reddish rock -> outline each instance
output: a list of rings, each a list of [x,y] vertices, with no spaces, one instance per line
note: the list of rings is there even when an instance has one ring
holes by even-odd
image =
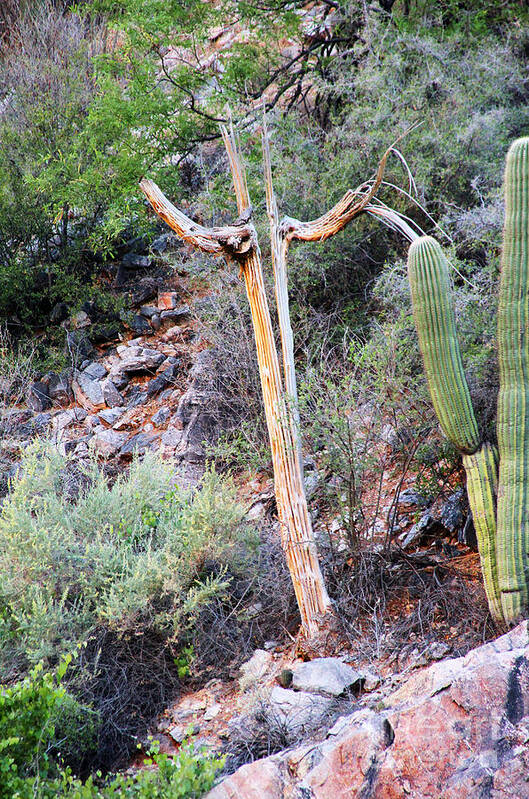
[[[159,293],[158,298],[158,309],[162,311],[175,309],[177,307],[178,299],[178,293],[169,291],[167,292]]]
[[[317,799],[523,799],[529,799],[529,640],[528,623],[524,622],[508,634],[469,653],[466,657],[442,661],[413,675],[405,684],[386,698],[380,711],[364,708],[340,719],[331,730],[324,742],[310,744],[244,767],[221,783],[208,794],[208,799]]]
[[[282,783],[278,766],[279,761],[275,758],[268,758],[242,767],[229,778],[215,788],[207,795],[207,799],[246,799],[264,799],[268,797],[283,797]]]

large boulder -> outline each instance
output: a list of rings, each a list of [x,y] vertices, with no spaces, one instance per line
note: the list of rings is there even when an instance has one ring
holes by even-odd
[[[219,784],[207,795],[208,799],[347,799],[354,797],[367,799],[529,799],[529,638],[528,621],[494,641],[470,652],[467,656],[439,662],[415,674],[380,704],[380,709],[364,707],[338,720],[324,742],[308,744],[243,767]]]

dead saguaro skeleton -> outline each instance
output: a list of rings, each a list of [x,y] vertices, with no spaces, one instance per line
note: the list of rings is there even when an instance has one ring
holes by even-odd
[[[334,208],[314,222],[301,222],[287,217],[279,223],[272,183],[268,139],[265,126],[263,141],[268,214],[270,219],[275,286],[283,354],[284,382],[282,376],[265,288],[257,234],[251,219],[252,210],[247,187],[244,167],[235,134],[222,127],[222,133],[232,174],[239,216],[233,224],[222,227],[206,228],[194,222],[175,207],[152,181],[144,179],[139,184],[156,213],[185,241],[208,254],[221,255],[238,264],[244,279],[251,311],[262,390],[273,463],[276,500],[281,531],[281,539],[301,615],[304,632],[310,637],[318,633],[332,609],[320,568],[305,492],[303,477],[292,332],[289,318],[286,263],[289,243],[294,240],[323,240],[342,229],[355,216],[362,212],[375,213],[392,227],[398,228],[409,237],[417,236],[400,216],[381,204],[373,204],[374,196],[380,185],[388,152],[383,157],[375,180],[347,193]]]

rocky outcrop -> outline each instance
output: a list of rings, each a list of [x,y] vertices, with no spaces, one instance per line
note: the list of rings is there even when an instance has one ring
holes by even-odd
[[[307,744],[243,767],[220,783],[207,795],[208,799],[334,799],[503,799],[529,799],[529,622],[523,622],[516,629],[492,642],[472,651],[465,657],[441,661],[415,674],[377,705],[365,707],[338,719],[323,742]]]
[[[341,696],[347,689],[365,680],[364,675],[336,658],[328,657],[322,657],[300,664],[292,671],[292,687],[298,691],[315,692],[335,696]]]
[[[175,416],[175,428],[184,432],[179,437],[175,452],[180,459],[192,463],[202,462],[205,457],[204,442],[215,442],[221,425],[220,396],[215,387],[215,378],[214,350],[204,350],[198,354],[195,364],[189,373],[190,381],[189,388],[181,397]]]

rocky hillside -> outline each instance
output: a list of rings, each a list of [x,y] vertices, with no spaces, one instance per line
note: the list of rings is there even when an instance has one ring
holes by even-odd
[[[407,269],[408,239],[365,212],[351,220],[340,212],[375,181],[377,210],[440,242],[449,257],[443,301],[451,294],[461,354],[457,384],[466,384],[490,470],[492,506],[499,384],[497,314],[503,224],[502,175],[511,140],[529,135],[529,9],[518,0],[476,3],[471,0],[278,0],[167,3],[150,0],[11,0],[0,9],[0,713],[0,799],[195,799],[206,794],[212,799],[529,799],[529,626],[524,622],[508,633],[488,610],[461,453],[478,451],[445,434],[435,415],[418,341]],[[219,126],[233,124],[231,162],[244,164],[249,199],[235,224],[261,251],[266,295],[281,361],[273,278],[278,242],[289,246],[287,293],[297,386],[302,470],[287,443],[285,481],[295,512],[275,500],[280,435],[269,447],[260,374],[247,297],[243,259],[215,236],[237,217],[232,180]],[[302,505],[304,533],[290,538],[305,544],[312,526],[329,614],[314,639],[304,638],[293,587],[307,584],[289,574],[281,534]],[[138,188],[154,182],[189,219],[190,230],[211,225],[218,245],[198,253],[162,225]],[[307,234],[337,215],[350,223],[334,237]],[[280,386],[281,426],[296,438]],[[283,224],[269,237],[275,202]],[[304,471],[307,511],[299,471]]]
[[[196,484],[205,462],[204,444],[215,440],[221,422],[219,402],[215,394],[214,362],[206,340],[197,331],[196,312],[188,303],[191,296],[182,277],[151,277],[153,258],[146,254],[124,254],[121,264],[126,279],[117,281],[130,309],[124,317],[129,332],[117,337],[117,330],[110,328],[111,340],[105,340],[97,310],[93,304],[65,320],[67,357],[73,365],[60,373],[48,372],[31,382],[21,403],[7,409],[2,418],[4,480],[17,472],[16,455],[34,436],[51,438],[61,453],[83,459],[91,448],[101,458],[109,475],[123,469],[134,453],[141,455],[148,450],[156,450],[180,463],[179,478],[183,484]],[[68,313],[65,308],[56,307],[55,315]],[[159,240],[151,250],[151,256],[162,245]],[[170,235],[162,236],[164,248]]]
[[[207,794],[208,799],[312,799],[407,799],[438,799],[526,799],[529,795],[529,629],[526,621],[511,632],[456,659],[447,659],[411,674],[402,673],[395,683],[378,686],[371,675],[359,674],[336,659],[315,660],[293,666],[291,688],[273,687],[263,711],[289,724],[326,726],[345,695],[352,706],[332,724],[325,737],[242,767]]]

